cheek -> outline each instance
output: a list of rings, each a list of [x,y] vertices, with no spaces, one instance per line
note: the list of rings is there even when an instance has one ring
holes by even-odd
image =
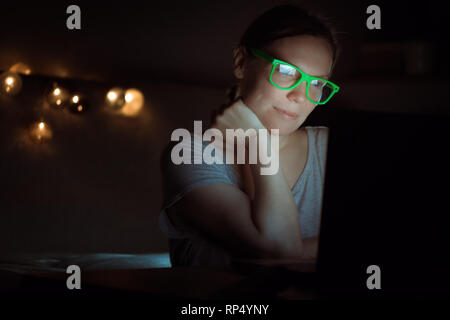
[[[263,77],[254,78],[253,81],[247,81],[244,86],[244,90],[242,93],[245,98],[245,101],[248,107],[261,119],[267,112],[270,108],[271,101],[277,101],[277,99],[280,99],[279,94],[275,88],[267,81]]]
[[[300,115],[298,119],[294,120],[289,120],[283,119],[273,107],[276,105],[285,105],[288,100],[286,96],[286,92],[275,87],[267,80],[260,77],[256,79],[251,79],[254,81],[246,81],[244,88],[247,105],[257,116],[265,127],[269,129],[279,129],[280,135],[290,134],[299,128],[315,107],[311,102],[307,101],[300,111]]]

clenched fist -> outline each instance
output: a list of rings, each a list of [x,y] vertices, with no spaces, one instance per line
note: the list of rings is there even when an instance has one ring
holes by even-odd
[[[224,139],[223,143],[226,151],[239,149],[242,144],[248,151],[248,141],[246,137],[258,136],[259,129],[265,129],[264,126],[252,110],[245,105],[241,98],[239,98],[220,115],[216,116],[214,124],[210,127],[220,130]],[[226,129],[234,130],[234,133],[238,139],[236,143],[234,138],[232,139],[226,139]],[[230,148],[231,144],[238,148]],[[247,132],[248,129],[255,129],[251,131]]]

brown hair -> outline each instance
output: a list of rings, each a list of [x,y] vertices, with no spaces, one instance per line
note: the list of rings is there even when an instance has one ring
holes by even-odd
[[[248,53],[250,48],[256,48],[261,49],[278,39],[286,37],[302,35],[311,35],[321,37],[328,41],[332,49],[333,54],[332,71],[340,52],[340,49],[336,35],[336,33],[333,28],[324,17],[319,14],[310,11],[293,4],[285,4],[274,7],[265,12],[252,22],[243,35],[237,47],[243,47]],[[212,113],[210,123],[213,124],[217,116],[221,114],[228,107],[234,103],[240,97],[239,82],[227,89],[226,94],[227,101]],[[251,54],[246,56],[251,59],[254,58]]]

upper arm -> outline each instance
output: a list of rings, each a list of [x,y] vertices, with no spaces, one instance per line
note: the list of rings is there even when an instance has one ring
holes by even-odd
[[[198,232],[209,240],[224,248],[231,255],[239,257],[270,257],[273,253],[273,244],[259,233],[252,219],[251,212],[251,205],[250,200],[246,194],[237,187],[233,185],[224,183],[215,183],[199,187],[190,191],[181,199],[166,211],[174,222],[179,221],[197,230]]]

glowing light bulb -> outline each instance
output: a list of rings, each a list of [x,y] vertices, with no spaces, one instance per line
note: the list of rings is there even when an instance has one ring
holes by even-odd
[[[132,88],[125,91],[125,99],[126,103],[125,104],[120,111],[123,115],[130,116],[135,116],[139,113],[143,106],[145,101],[144,96],[141,91],[137,89]]]
[[[88,101],[86,100],[84,95],[77,93],[76,93],[72,96],[70,106],[69,105],[69,110],[74,113],[79,114],[84,113],[89,107]]]
[[[108,91],[107,98],[111,101],[112,101],[116,100],[118,95],[116,94],[118,93],[114,92],[110,91],[109,93]]]
[[[128,103],[132,101],[133,100],[133,96],[132,93],[127,93],[125,96],[125,101]]]
[[[53,134],[52,135],[52,131],[47,124],[43,121],[39,121],[32,124],[29,129],[30,138],[34,141],[40,143],[41,143],[52,138]]]
[[[68,90],[65,89],[56,83],[54,83],[50,90],[46,92],[48,92],[46,98],[47,103],[52,107],[60,109],[67,105],[69,101],[70,97]]]
[[[12,72],[8,71],[3,73],[0,76],[0,86],[1,92],[5,93],[9,95],[13,95],[17,94],[20,90],[22,86],[22,80],[19,74]]]
[[[113,109],[118,109],[122,108],[126,101],[125,100],[125,90],[116,86],[108,91],[106,95],[106,99],[107,105],[111,107]]]

